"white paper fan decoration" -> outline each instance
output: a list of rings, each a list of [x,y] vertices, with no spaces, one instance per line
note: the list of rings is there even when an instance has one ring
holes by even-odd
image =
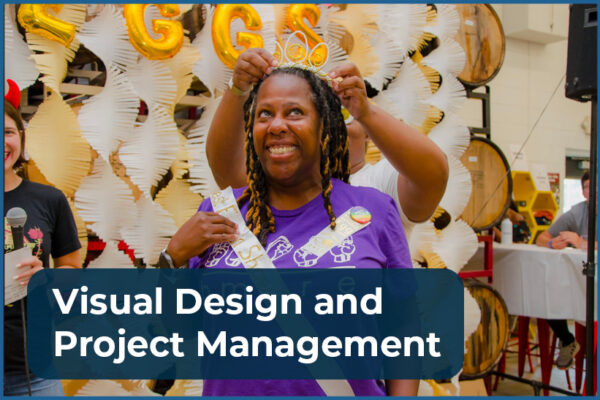
[[[442,83],[437,91],[431,96],[425,102],[447,113],[456,113],[461,109],[466,99],[466,93],[463,85],[458,81],[454,75],[450,74],[444,74],[442,77]]]
[[[454,40],[450,38],[441,39],[439,46],[429,54],[423,58],[422,63],[436,70],[441,75],[449,74],[458,75],[463,70],[466,59],[466,56],[463,48]]]
[[[139,98],[134,92],[131,84],[125,74],[119,72],[114,64],[108,68],[106,82],[102,92],[84,101],[79,113],[78,118],[83,135],[94,149],[107,161],[109,161],[109,155],[117,149],[120,142],[125,141],[132,132],[139,109]]]
[[[63,100],[61,95],[52,91],[50,95],[40,106],[27,127],[25,136],[27,152],[48,181],[65,193],[70,198],[88,174],[92,165],[91,161],[92,157],[90,146],[80,133],[80,128],[75,114],[72,108]]]
[[[90,262],[87,267],[88,269],[93,268],[135,268],[131,260],[128,255],[119,250],[117,242],[110,241],[106,243],[106,246],[102,253],[95,259]]]
[[[225,90],[228,82],[233,72],[223,64],[217,55],[214,49],[212,39],[212,21],[214,13],[214,6],[206,5],[207,12],[206,13],[205,23],[202,29],[196,36],[191,44],[197,49],[201,56],[200,60],[193,65],[193,72],[206,87],[213,96],[215,95],[215,90]]]
[[[84,45],[101,59],[107,69],[113,64],[123,71],[128,65],[134,65],[138,57],[138,53],[132,45],[129,39],[126,23],[122,10],[114,5],[107,4],[100,12],[97,16],[90,21],[85,23],[77,36],[80,41]]]
[[[460,25],[460,17],[455,5],[449,4],[435,4],[436,9],[437,9],[435,22],[425,27],[425,31],[430,32],[442,40],[446,38],[453,38],[456,34]]]
[[[378,24],[379,30],[384,32],[391,38],[398,41],[398,44],[403,48],[405,52],[415,49],[424,31],[427,15],[427,6],[424,4],[377,4],[379,19]]]
[[[137,396],[161,396],[149,389],[146,380],[127,380],[126,382],[114,380],[89,380],[81,389],[76,392],[75,396],[118,396],[122,397]]]
[[[134,222],[135,206],[134,199],[127,184],[114,174],[109,164],[99,157],[95,161],[92,173],[86,177],[75,194],[75,204],[81,216],[91,230],[105,242],[121,240],[120,229]]]
[[[327,61],[321,68],[326,71],[329,71],[337,66],[347,62],[348,56],[339,44],[341,39],[345,32],[344,28],[330,17],[335,13],[335,9],[322,4],[317,6],[321,9],[321,16],[314,31],[321,36],[329,48],[328,53]]]
[[[137,258],[143,258],[144,262],[148,265],[156,264],[160,253],[168,244],[171,236],[175,233],[177,229],[174,222],[167,212],[145,195],[142,195],[136,204],[135,220],[133,224],[128,225],[121,229],[121,233],[128,246],[133,249]]]
[[[376,53],[371,42],[372,42],[378,33],[377,26],[378,15],[377,8],[369,4],[347,4],[345,10],[337,10],[329,15],[330,20],[344,28],[347,35],[351,35],[352,40],[349,42],[344,40],[347,47],[345,51],[349,51],[348,59],[358,67],[363,76],[370,76],[376,74],[380,66],[379,60],[380,54]]]
[[[409,250],[415,267],[419,267],[418,262],[425,261],[421,253],[421,252],[432,253],[432,245],[436,238],[435,228],[431,221],[426,221],[426,222],[415,224],[408,239]]]
[[[175,102],[177,94],[177,85],[168,67],[160,61],[156,60],[150,60],[142,56],[137,63],[129,66],[126,74],[133,87],[136,94],[147,103],[149,108],[156,104],[170,109]]]
[[[149,113],[145,122],[137,124],[128,140],[124,142],[119,151],[119,158],[127,170],[127,174],[136,186],[149,195],[151,187],[157,183],[175,160],[178,149],[179,140],[177,127],[172,117],[163,108],[155,106],[149,109]]]
[[[345,10],[335,10],[330,14],[329,19],[334,22],[342,26],[354,36],[362,35],[363,36],[367,36],[369,40],[374,37],[378,32],[377,23],[379,17],[378,13],[379,9],[371,4],[347,4]]]
[[[171,388],[166,392],[165,396],[202,396],[203,392],[203,380],[183,380],[176,380]]]
[[[5,25],[4,29],[5,39],[5,56],[5,64],[4,77],[11,79],[16,82],[20,89],[23,90],[33,84],[37,79],[39,73],[34,62],[31,57],[33,54],[18,32],[11,12],[10,5],[5,4]]]
[[[372,40],[372,44],[375,53],[379,58],[379,67],[376,73],[365,78],[377,90],[381,91],[385,82],[394,78],[401,67],[406,57],[406,53],[402,47],[393,40],[382,33],[380,33]]]
[[[437,239],[432,246],[433,251],[438,254],[448,268],[458,273],[462,268],[475,253],[478,246],[477,241],[477,237],[473,230],[467,223],[462,220],[457,220],[452,222],[437,235]]]
[[[179,102],[183,96],[185,96],[192,82],[193,77],[192,70],[194,65],[200,58],[200,54],[196,48],[191,45],[188,38],[184,36],[184,44],[177,54],[173,57],[162,61],[169,69],[173,78],[177,85],[176,95],[174,103]]]
[[[178,227],[182,225],[197,212],[198,207],[203,200],[202,196],[195,193],[190,190],[190,184],[183,180],[176,179],[172,179],[167,186],[162,189],[155,197],[155,202],[168,212]]]
[[[436,143],[441,149],[445,153],[459,159],[467,148],[470,142],[470,134],[469,130],[462,122],[456,114],[446,113],[440,123],[438,124],[429,132],[428,137]]]
[[[206,139],[208,131],[217,107],[221,99],[216,99],[212,99],[206,104],[201,118],[197,121],[188,136],[188,141],[186,145],[186,149],[191,156],[190,163],[189,176],[188,180],[192,186],[191,191],[201,194],[204,198],[208,196],[213,192],[219,189],[214,180],[206,155]]]
[[[38,70],[44,75],[39,79],[56,92],[60,92],[59,87],[67,72],[67,63],[72,61],[80,44],[76,35],[68,47],[66,47],[60,43],[35,34],[27,33],[26,38],[30,48],[34,53],[32,57],[36,63]],[[57,16],[60,19],[75,25],[78,30],[85,21],[86,9],[86,5],[76,4],[64,4]]]
[[[429,106],[422,101],[431,96],[431,91],[429,83],[417,65],[413,63],[410,59],[407,58],[396,78],[388,87],[388,88],[373,99],[375,102],[395,117],[401,119],[414,126],[420,126],[425,120]]]
[[[186,148],[187,139],[181,132],[178,136],[179,140],[179,144],[178,151],[176,155],[176,159],[171,166],[171,170],[174,179],[183,179],[184,174],[187,174],[190,166],[189,161],[191,157],[189,153]]]
[[[472,189],[472,182],[469,170],[463,165],[459,159],[447,154],[449,173],[448,181],[446,186],[446,190],[439,205],[451,215],[452,219],[456,219],[461,215],[469,200]]]
[[[125,397],[131,394],[123,388],[119,383],[113,380],[89,380],[81,389],[77,391],[76,396],[121,396]]]

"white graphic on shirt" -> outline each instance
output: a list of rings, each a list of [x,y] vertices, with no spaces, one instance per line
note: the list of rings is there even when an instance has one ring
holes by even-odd
[[[282,235],[269,244],[266,251],[270,259],[274,261],[291,252],[294,246],[292,245],[286,237]]]
[[[351,236],[344,239],[340,245],[334,247],[330,250],[330,254],[334,257],[334,263],[344,263],[350,261],[351,255],[355,252],[356,248],[353,242],[352,236]]]
[[[296,250],[293,257],[298,267],[312,267],[317,263],[319,256],[306,248],[310,248],[310,247],[317,238],[318,237],[314,236],[310,238],[307,244]]]
[[[223,243],[218,243],[213,246],[209,256],[206,263],[206,267],[212,267],[216,266],[219,262],[226,254],[231,248],[228,242],[221,242]]]
[[[227,256],[225,260],[225,262],[228,266],[235,267],[239,266],[241,263],[241,261],[233,249],[232,250]]]

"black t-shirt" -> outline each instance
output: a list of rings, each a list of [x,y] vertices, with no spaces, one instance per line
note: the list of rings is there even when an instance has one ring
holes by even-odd
[[[64,194],[58,189],[45,185],[23,180],[17,188],[4,193],[4,202],[5,252],[13,250],[12,234],[6,218],[7,211],[13,207],[21,207],[26,211],[27,215],[24,232],[25,236],[25,245],[31,247],[33,255],[37,256],[42,261],[44,268],[48,268],[50,264],[50,256],[57,258],[68,254],[81,248],[77,233],[77,228],[71,210]],[[21,305],[17,302],[4,307],[4,362],[6,375],[24,374],[24,336],[22,326]]]

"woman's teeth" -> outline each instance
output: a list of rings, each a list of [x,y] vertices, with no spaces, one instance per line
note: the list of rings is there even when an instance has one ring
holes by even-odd
[[[276,147],[271,147],[269,148],[269,152],[272,154],[276,154],[278,155],[290,153],[294,150],[294,147],[292,146],[278,146]]]

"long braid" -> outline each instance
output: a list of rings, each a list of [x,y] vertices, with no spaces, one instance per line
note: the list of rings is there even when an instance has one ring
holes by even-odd
[[[349,178],[350,165],[349,161],[347,133],[343,117],[340,111],[341,103],[338,97],[328,86],[326,82],[311,72],[300,68],[286,68],[276,69],[271,75],[284,73],[297,76],[305,80],[310,86],[313,94],[312,99],[321,119],[321,155],[320,166],[322,193],[325,208],[330,220],[330,225],[334,230],[336,217],[333,211],[330,197],[332,188],[331,178],[339,179],[347,183]],[[247,226],[258,238],[261,244],[265,247],[267,234],[275,231],[275,223],[273,215],[268,203],[268,186],[263,168],[259,161],[253,142],[253,133],[257,94],[263,81],[260,81],[252,90],[244,106],[244,112],[246,136],[246,164],[248,180],[248,187],[237,201],[240,208],[244,202],[249,201],[246,217]]]

